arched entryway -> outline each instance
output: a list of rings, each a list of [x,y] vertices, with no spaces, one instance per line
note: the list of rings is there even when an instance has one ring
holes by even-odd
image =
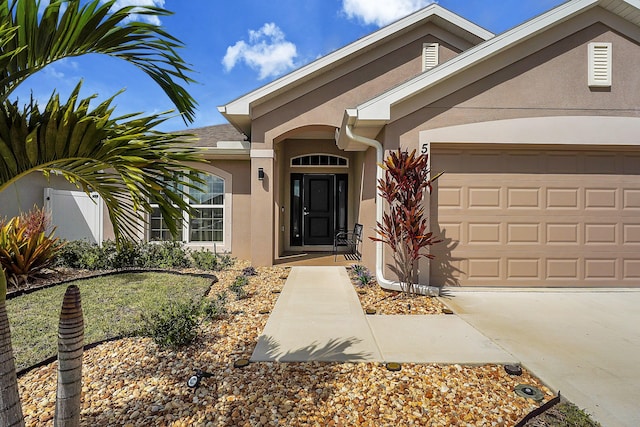
[[[280,214],[278,218],[279,240],[278,258],[292,254],[332,252],[334,236],[337,232],[352,229],[357,217],[357,201],[359,197],[359,189],[357,175],[359,154],[339,150],[335,143],[335,126],[310,126],[285,133],[277,142],[277,161],[280,179],[279,192],[277,199]]]

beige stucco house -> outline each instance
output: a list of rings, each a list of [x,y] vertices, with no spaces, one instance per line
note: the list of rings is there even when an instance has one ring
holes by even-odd
[[[382,246],[369,240],[383,207],[376,194],[376,165],[388,151],[400,148],[428,153],[432,172],[444,171],[427,202],[432,230],[445,241],[433,248],[434,260],[421,262],[419,283],[432,285],[495,286],[640,286],[640,2],[615,0],[571,0],[498,36],[434,4],[218,108],[229,124],[193,130],[210,161],[207,170],[215,197],[203,200],[201,219],[186,221],[184,239],[193,244],[210,244],[260,265],[270,265],[290,252],[330,250],[336,230],[351,230],[356,222],[364,225],[363,263],[377,272],[379,281],[390,286],[384,266],[388,258]],[[146,238],[163,238],[160,219],[152,220]]]

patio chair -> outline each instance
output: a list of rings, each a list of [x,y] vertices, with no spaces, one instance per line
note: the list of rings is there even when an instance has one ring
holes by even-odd
[[[359,249],[360,243],[362,242],[363,224],[355,224],[353,232],[339,232],[335,235],[333,248],[334,258],[336,262],[338,251],[338,246],[346,246],[348,251],[344,252],[346,257],[349,255],[353,256],[353,259],[360,260],[361,256]]]

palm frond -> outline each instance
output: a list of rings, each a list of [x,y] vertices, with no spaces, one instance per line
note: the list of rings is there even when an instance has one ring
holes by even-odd
[[[164,31],[159,25],[129,20],[133,14],[166,16],[172,13],[162,8],[143,6],[129,6],[114,10],[115,1],[91,0],[85,3],[78,0],[52,0],[39,16],[37,0],[21,0],[17,2],[4,1],[0,3],[0,101],[6,100],[13,90],[28,77],[48,65],[60,59],[92,53],[103,54],[122,59],[138,67],[156,82],[167,95],[182,115],[185,122],[193,122],[196,103],[186,89],[177,82],[190,83],[194,81],[186,75],[192,71],[176,50],[183,44]]]
[[[94,109],[90,109],[91,97],[79,100],[80,83],[65,103],[61,103],[55,92],[43,110],[34,101],[22,108],[8,101],[0,106],[0,192],[12,182],[34,171],[40,171],[46,175],[59,174],[85,192],[99,192],[105,203],[118,240],[136,236],[148,213],[152,210],[151,204],[157,204],[167,220],[168,227],[175,234],[182,218],[182,210],[191,211],[185,197],[189,198],[189,188],[194,188],[202,182],[197,170],[186,165],[187,162],[198,162],[202,159],[188,144],[185,134],[156,132],[154,127],[168,118],[166,113],[147,116],[133,115],[113,117],[112,98],[103,102]],[[180,184],[167,188],[166,181]]]

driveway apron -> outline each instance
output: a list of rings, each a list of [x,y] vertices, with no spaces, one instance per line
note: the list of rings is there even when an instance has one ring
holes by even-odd
[[[458,315],[520,360],[522,364],[548,385],[591,414],[605,426],[640,426],[640,411],[638,404],[640,392],[640,290],[599,290],[497,291],[456,291],[445,301]]]

